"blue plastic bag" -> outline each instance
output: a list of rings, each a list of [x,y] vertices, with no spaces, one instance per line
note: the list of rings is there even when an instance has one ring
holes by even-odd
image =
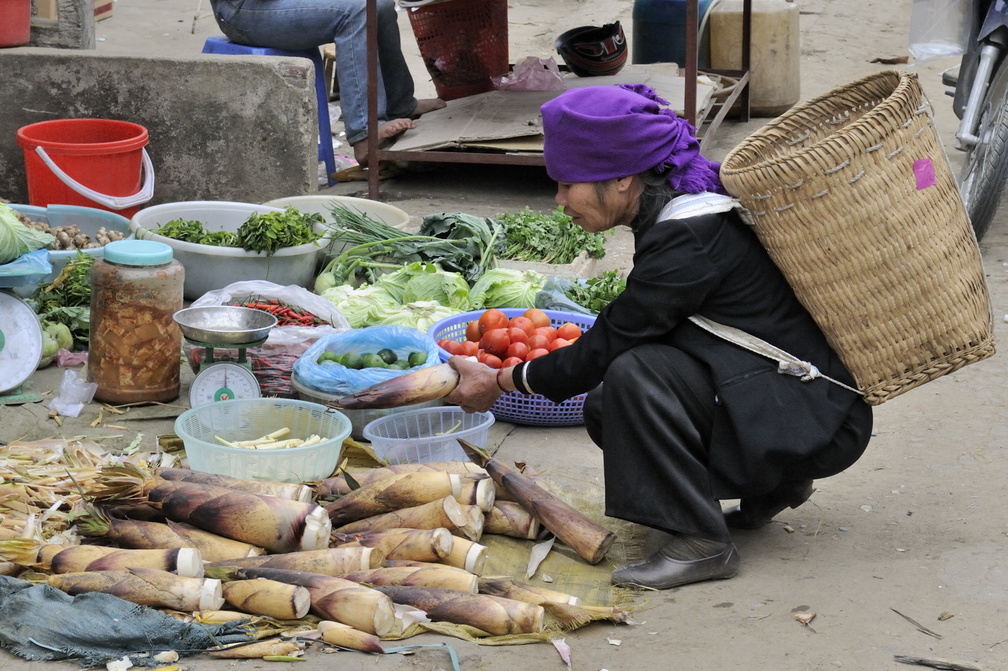
[[[377,325],[324,336],[313,343],[295,363],[293,369],[298,381],[316,390],[339,396],[350,394],[375,384],[420,368],[440,364],[438,345],[432,338],[420,330],[401,326]],[[319,355],[328,350],[337,353],[375,353],[384,348],[392,349],[399,357],[404,357],[415,351],[423,351],[428,356],[424,365],[405,370],[375,368],[351,369],[332,361],[318,362]]]

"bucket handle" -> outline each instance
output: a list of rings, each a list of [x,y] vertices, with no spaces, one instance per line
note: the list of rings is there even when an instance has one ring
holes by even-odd
[[[131,196],[112,196],[99,193],[81,184],[65,173],[48,155],[42,146],[36,146],[35,151],[52,172],[67,186],[79,194],[109,208],[119,210],[139,205],[149,201],[153,197],[154,181],[154,172],[151,160],[146,149],[142,147],[142,167],[145,177],[145,181],[139,192]]]

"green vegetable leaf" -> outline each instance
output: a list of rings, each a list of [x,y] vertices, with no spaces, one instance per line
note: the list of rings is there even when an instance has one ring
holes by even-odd
[[[504,259],[557,264],[570,264],[583,250],[592,258],[604,258],[606,233],[589,233],[574,224],[571,218],[559,206],[549,214],[539,214],[526,207],[519,212],[502,214],[497,218],[504,229],[506,248],[499,256]]]
[[[21,222],[16,211],[5,204],[0,203],[0,265],[8,263],[25,254],[52,246],[55,240],[53,236],[26,226]]]
[[[315,232],[314,225],[323,223],[323,217],[316,213],[302,213],[291,206],[280,212],[254,213],[239,228],[236,235],[236,245],[246,250],[259,253],[264,252],[268,255],[272,255],[280,249],[315,242],[323,236],[323,232]]]

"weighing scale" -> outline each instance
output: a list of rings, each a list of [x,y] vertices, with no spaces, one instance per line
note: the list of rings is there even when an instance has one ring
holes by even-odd
[[[261,390],[247,355],[247,348],[260,346],[267,340],[270,329],[277,324],[277,318],[265,311],[235,306],[188,307],[172,315],[188,343],[205,349],[198,366],[199,370],[190,387],[190,406],[195,407],[220,401],[261,397]],[[237,356],[217,354],[217,350],[236,350]]]
[[[39,400],[36,396],[23,393],[21,386],[36,370],[42,358],[43,344],[43,335],[40,321],[31,308],[17,297],[0,290],[0,403],[18,403]]]
[[[199,364],[199,371],[191,385],[189,394],[191,407],[197,407],[211,402],[235,399],[260,398],[261,388],[251,369],[251,364],[246,355],[247,348],[259,346],[265,342],[265,338],[258,341],[245,344],[219,344],[207,343],[187,338],[190,344],[205,348]],[[237,358],[226,356],[217,357],[215,349],[238,350]]]

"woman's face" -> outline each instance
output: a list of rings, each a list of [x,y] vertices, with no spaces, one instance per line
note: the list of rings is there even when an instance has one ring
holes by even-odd
[[[629,225],[637,214],[637,197],[639,193],[630,186],[635,182],[630,178],[620,178],[603,182],[559,183],[555,200],[572,219],[574,224],[591,233],[606,231],[620,225]]]

